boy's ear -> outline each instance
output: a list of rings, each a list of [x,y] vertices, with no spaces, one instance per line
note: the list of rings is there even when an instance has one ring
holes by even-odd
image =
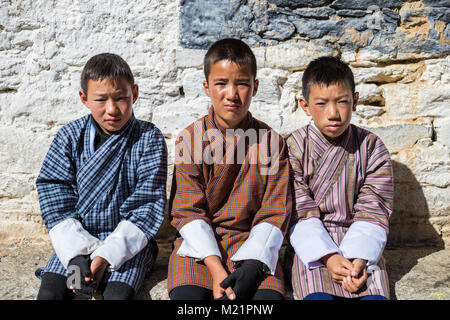
[[[252,93],[253,98],[256,94],[258,90],[259,85],[259,81],[257,78],[254,82],[253,95]]]
[[[132,89],[133,99],[133,104],[135,103],[138,98],[139,94],[139,88],[137,84],[136,83]]]
[[[82,91],[84,90],[79,90],[79,94],[81,102],[88,108],[89,108],[87,99],[87,95]]]
[[[309,106],[307,101],[303,96],[299,98],[298,101],[301,107],[306,114],[307,116],[311,116],[310,109],[309,111]]]
[[[359,96],[359,92],[355,92],[353,98],[353,104],[352,111],[356,111],[357,103],[358,105]]]
[[[205,79],[203,82],[203,86],[205,93],[208,97],[210,97],[209,90],[209,86],[207,81]]]

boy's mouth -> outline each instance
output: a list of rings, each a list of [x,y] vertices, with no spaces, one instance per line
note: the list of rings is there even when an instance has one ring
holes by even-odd
[[[111,119],[106,119],[105,122],[109,124],[115,124],[119,122],[120,120],[120,118],[109,118]]]
[[[237,104],[227,104],[225,105],[224,106],[224,107],[226,110],[233,111],[239,108],[241,106]]]
[[[338,124],[331,124],[333,125],[329,125],[328,124],[327,129],[331,131],[335,131],[339,130],[342,126]]]

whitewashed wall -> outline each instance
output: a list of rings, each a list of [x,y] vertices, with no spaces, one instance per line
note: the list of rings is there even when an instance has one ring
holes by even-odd
[[[178,131],[206,113],[209,103],[202,90],[202,61],[205,51],[181,48],[179,44],[179,16],[180,4],[176,1],[93,1],[77,0],[33,1],[29,0],[13,1],[0,0],[0,240],[23,238],[46,241],[47,237],[40,215],[36,189],[34,183],[49,145],[59,127],[89,112],[78,99],[79,79],[82,68],[90,56],[103,52],[118,53],[130,64],[140,88],[140,97],[134,107],[137,118],[153,121],[165,134],[170,153],[170,170],[173,163],[173,142]],[[425,244],[442,244],[450,241],[450,116],[449,112],[450,92],[450,50],[439,54],[420,50],[408,54],[382,53],[369,47],[353,50],[317,47],[306,40],[297,39],[271,46],[254,48],[258,61],[259,92],[250,109],[254,116],[266,122],[282,134],[286,134],[308,122],[307,118],[294,100],[300,94],[302,72],[311,60],[325,54],[339,55],[352,66],[360,95],[360,104],[352,122],[370,129],[379,135],[388,146],[395,164],[396,197],[395,212],[392,218],[391,246],[406,243]],[[402,10],[409,10],[414,3],[421,8],[426,6],[420,1],[412,1],[397,10],[402,17],[401,26],[413,42],[429,34],[418,29],[410,15],[402,15]],[[449,44],[441,25],[427,26],[440,31],[442,44]],[[426,27],[425,22],[418,26]]]

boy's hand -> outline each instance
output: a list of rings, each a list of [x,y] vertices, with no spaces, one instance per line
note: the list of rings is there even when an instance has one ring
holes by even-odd
[[[365,284],[367,280],[366,261],[358,258],[353,260],[353,268],[351,274],[351,276],[347,276],[343,281],[342,285],[344,289],[352,293],[357,291]]]
[[[79,287],[75,288],[71,286],[70,288],[75,294],[79,296],[87,299],[91,299],[93,294],[94,288],[96,284],[92,281],[90,268],[89,265],[90,260],[88,255],[79,255],[70,260],[68,267],[69,270],[71,266],[77,266],[81,277],[84,277],[80,280]],[[73,274],[74,273],[70,273],[69,276]]]
[[[226,288],[231,287],[236,294],[237,298],[241,300],[249,300],[252,298],[264,277],[264,264],[257,260],[249,259],[251,260],[244,260],[241,266],[239,267],[224,280],[220,284],[221,288]]]
[[[331,274],[333,281],[339,284],[342,284],[344,279],[350,276],[353,269],[353,264],[349,260],[342,256],[336,253],[331,254],[327,255],[322,258],[323,263],[325,264]]]
[[[98,256],[93,259],[90,267],[91,275],[91,280],[95,281],[96,283],[95,291],[97,291],[99,284],[100,284],[106,269],[109,265],[108,261],[102,257]]]

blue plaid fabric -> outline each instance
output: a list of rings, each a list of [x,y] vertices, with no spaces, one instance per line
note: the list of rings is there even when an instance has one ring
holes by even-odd
[[[136,119],[134,115],[121,130],[113,134],[94,152],[91,147],[91,136],[92,116],[88,115],[68,124],[59,130],[45,158],[36,182],[42,216],[47,230],[68,218],[78,219],[90,234],[102,240],[112,233],[121,220],[127,220],[133,223],[151,239],[157,232],[163,220],[166,201],[167,150],[163,135],[152,123]],[[156,245],[155,241],[149,241],[147,247],[123,265],[118,271],[113,271],[108,281],[123,281],[136,289],[152,262],[151,253]],[[66,270],[54,254],[41,273],[50,272],[67,275]]]

